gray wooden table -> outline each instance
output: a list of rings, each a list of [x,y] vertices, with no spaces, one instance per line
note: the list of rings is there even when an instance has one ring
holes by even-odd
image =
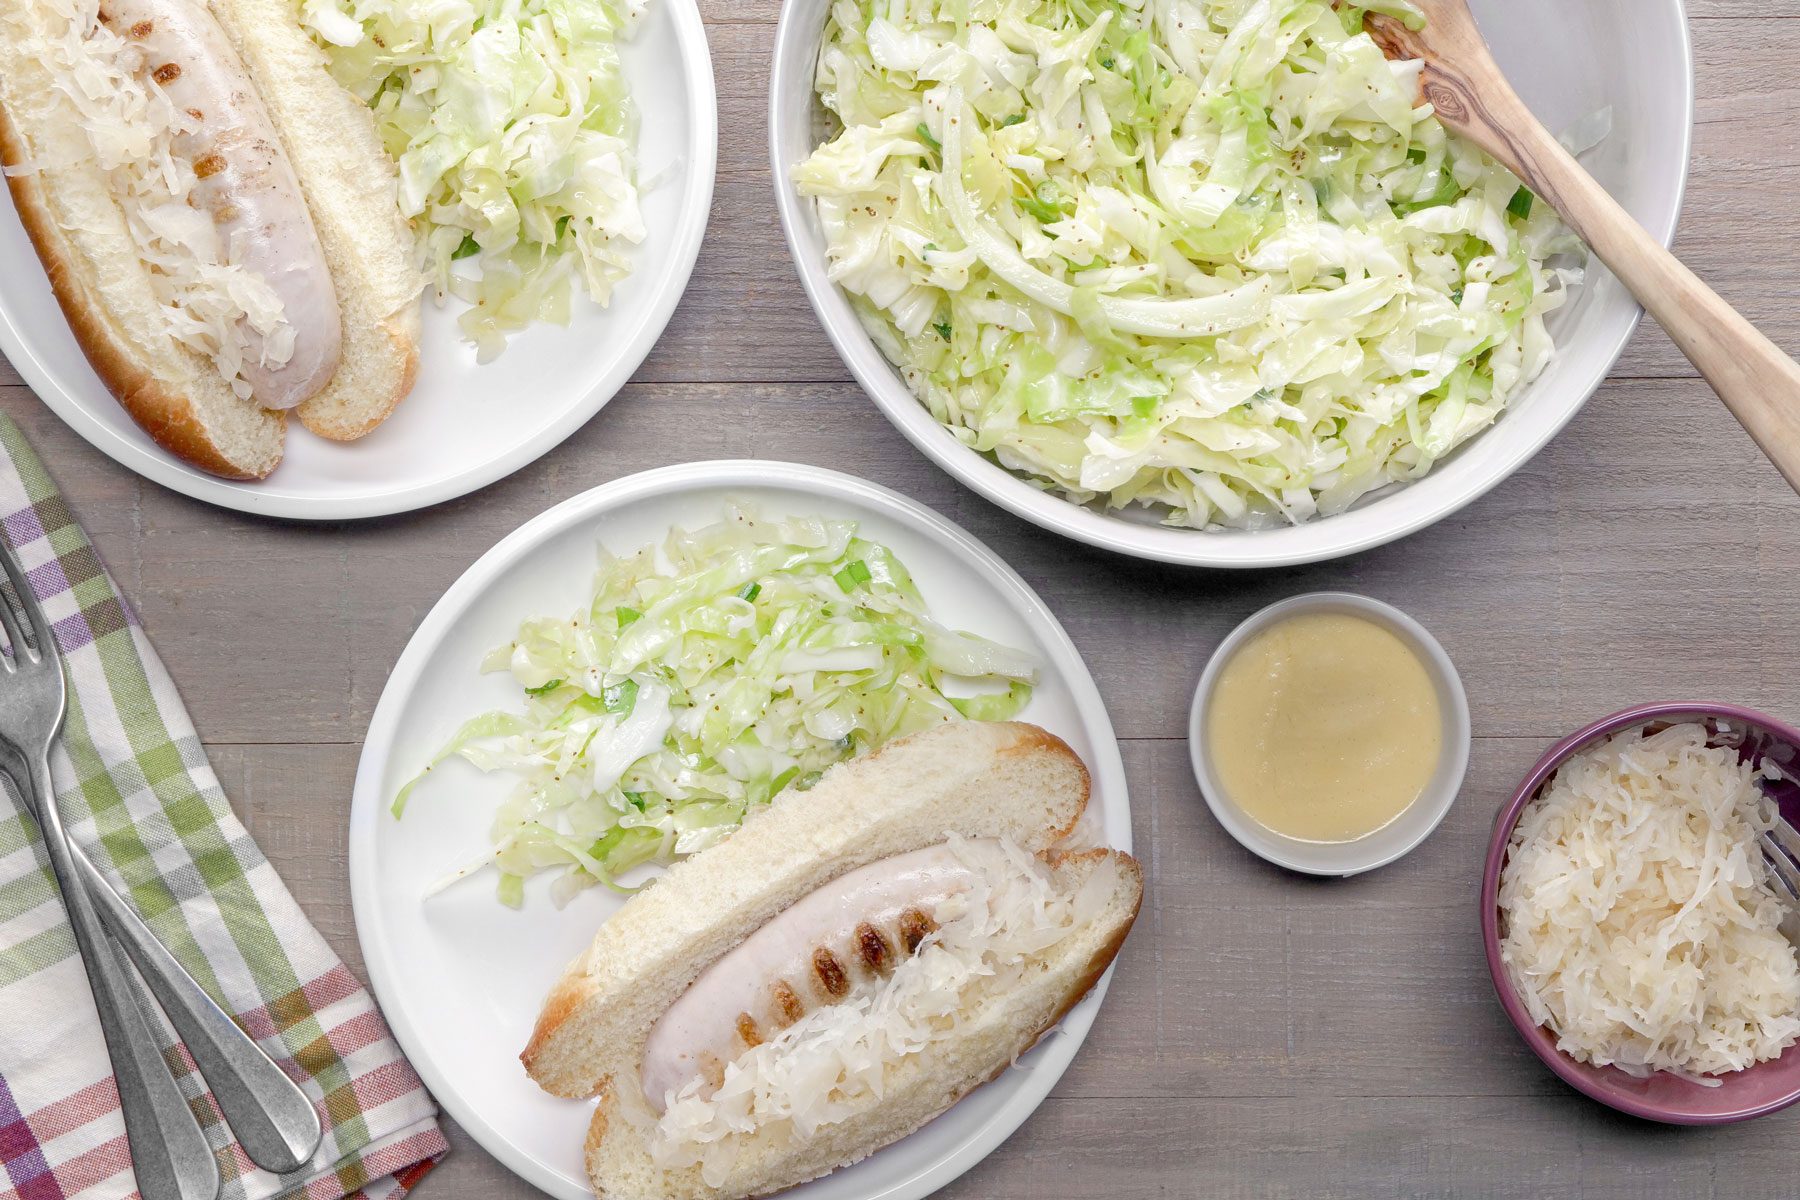
[[[767,164],[764,95],[778,0],[712,0],[706,7],[723,114],[718,187],[707,241],[681,310],[634,382],[583,431],[516,477],[432,511],[356,525],[289,526],[210,508],[138,480],[65,429],[0,362],[0,404],[23,425],[134,604],[183,693],[235,805],[328,941],[360,972],[345,871],[345,816],[360,741],[389,668],[426,609],[475,557],[529,516],[581,490],[638,470],[684,460],[745,456],[813,462],[852,471],[915,497],[964,525],[1020,570],[1060,615],[1098,680],[1123,743],[1149,896],[1094,1034],[1054,1094],[1006,1145],[944,1194],[959,1197],[1361,1196],[1774,1198],[1800,1195],[1793,1159],[1800,1109],[1732,1130],[1674,1131],[1621,1118],[1567,1090],[1525,1051],[1493,1000],[1481,958],[1474,902],[1480,861],[1495,808],[1547,743],[1590,718],[1637,701],[1679,696],[1732,699],[1800,719],[1800,505],[1659,330],[1645,328],[1600,394],[1554,445],[1487,498],[1428,532],[1342,563],[1249,575],[1210,574],[1121,560],[1056,539],[978,499],[914,452],[852,384],[807,307],[780,240]],[[1239,618],[1275,598],[1323,586],[1356,589],[1404,606],[1438,634],[1464,672],[1477,735],[1468,785],[1442,830],[1409,858],[1368,878],[1321,885],[1282,875],[1244,853],[1208,817],[1189,771],[1182,726],[1192,686],[1207,652]],[[1696,268],[1790,351],[1800,342],[1800,0],[1691,0],[1700,100],[1693,178],[1678,248]],[[523,1198],[531,1191],[453,1129],[454,1153],[422,1187],[425,1200]]]

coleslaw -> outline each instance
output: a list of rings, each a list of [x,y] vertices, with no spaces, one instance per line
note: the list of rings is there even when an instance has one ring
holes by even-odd
[[[836,128],[792,174],[799,192],[812,198],[828,245],[829,275],[846,290],[874,340],[924,405],[965,445],[1080,503],[1151,506],[1171,526],[1259,528],[1340,512],[1374,489],[1417,479],[1492,421],[1554,353],[1545,320],[1580,279],[1578,242],[1513,177],[1415,103],[1418,64],[1390,63],[1361,27],[1369,9],[1418,21],[1406,0],[1334,8],[1321,0],[838,0],[830,10],[814,85]]]
[[[523,709],[487,713],[469,720],[393,801],[400,817],[413,790],[450,757],[518,775],[520,784],[496,812],[489,851],[441,882],[447,884],[489,864],[499,869],[501,900],[518,906],[527,876],[562,867],[552,893],[558,904],[596,882],[623,891],[617,877],[635,867],[696,853],[729,835],[748,813],[788,787],[809,788],[827,766],[943,720],[1012,718],[1028,703],[1039,668],[1034,656],[937,623],[904,565],[890,549],[861,537],[854,521],[806,517],[767,518],[736,506],[720,521],[619,558],[603,554],[592,601],[572,616],[525,621],[514,640],[488,656],[483,669],[509,672],[522,689]]]
[[[301,21],[327,51],[332,75],[372,108],[383,143],[398,165],[400,209],[414,224],[441,303],[450,294],[469,303],[457,320],[485,363],[504,350],[506,336],[535,321],[568,322],[575,282],[603,306],[631,269],[631,247],[645,239],[635,153],[637,117],[620,63],[616,42],[631,35],[648,0],[302,0]]]

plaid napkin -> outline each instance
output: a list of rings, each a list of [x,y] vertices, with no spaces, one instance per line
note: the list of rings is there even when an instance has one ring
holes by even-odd
[[[226,1200],[365,1198],[398,1200],[447,1150],[432,1103],[364,990],[314,929],[229,807],[172,683],[130,610],[14,422],[0,414],[0,518],[54,627],[71,683],[69,713],[51,771],[71,833],[164,943],[310,1095],[325,1124],[324,1144],[307,1168],[279,1177],[254,1167],[236,1144],[191,1060],[165,1024],[166,1057],[219,1157]],[[15,803],[0,805],[0,1200],[97,1200],[136,1196],[119,1103],[87,982],[41,844]]]

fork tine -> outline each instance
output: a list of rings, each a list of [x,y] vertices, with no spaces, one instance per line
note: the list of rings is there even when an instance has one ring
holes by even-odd
[[[30,649],[23,635],[23,628],[19,618],[17,609],[12,601],[0,591],[0,621],[11,644],[12,652],[12,660],[21,663],[28,662]]]
[[[1789,893],[1800,900],[1800,867],[1766,834],[1759,839],[1764,856]]]
[[[1765,851],[1765,861],[1770,866],[1771,882],[1780,896],[1792,902],[1800,902],[1800,894],[1796,893],[1780,875],[1780,870],[1775,859]]]
[[[12,584],[18,600],[30,621],[34,632],[34,659],[47,658],[54,660],[57,654],[52,634],[37,597],[9,539],[0,535],[0,563]],[[15,658],[21,657],[23,644],[17,629],[16,618],[10,611],[11,605],[6,605],[7,613],[0,613],[4,617],[7,631],[14,643]]]
[[[1768,835],[1793,860],[1800,863],[1800,831],[1797,831],[1783,819],[1778,819]]]

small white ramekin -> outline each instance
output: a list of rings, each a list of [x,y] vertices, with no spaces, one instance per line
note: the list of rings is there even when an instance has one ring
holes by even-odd
[[[1390,605],[1350,592],[1319,592],[1292,597],[1261,610],[1240,624],[1214,651],[1200,679],[1190,713],[1188,746],[1201,792],[1216,819],[1239,843],[1268,861],[1292,871],[1319,876],[1349,876],[1387,865],[1414,849],[1441,823],[1460,791],[1466,774],[1471,742],[1471,724],[1466,696],[1457,670],[1440,643],[1416,621]],[[1418,654],[1437,691],[1442,724],[1442,751],[1438,765],[1420,798],[1386,827],[1349,843],[1315,843],[1280,835],[1251,818],[1230,799],[1217,779],[1205,734],[1210,700],[1224,664],[1251,638],[1277,621],[1307,612],[1340,612],[1370,620],[1390,630]]]

